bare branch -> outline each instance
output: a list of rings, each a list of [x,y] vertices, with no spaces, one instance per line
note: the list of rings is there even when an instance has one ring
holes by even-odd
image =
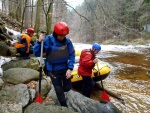
[[[83,17],[87,22],[88,20],[88,22],[92,27],[92,25],[90,21],[91,20],[89,20],[84,16],[77,12],[76,9],[71,6],[65,2],[64,3],[71,8],[81,17]]]

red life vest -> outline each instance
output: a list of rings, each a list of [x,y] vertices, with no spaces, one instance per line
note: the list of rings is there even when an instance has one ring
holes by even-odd
[[[94,68],[95,64],[96,63],[93,63],[94,58],[95,60],[95,56],[90,49],[85,49],[83,50],[82,51],[80,57],[78,71],[78,75],[85,76],[91,76],[92,74],[92,69]]]

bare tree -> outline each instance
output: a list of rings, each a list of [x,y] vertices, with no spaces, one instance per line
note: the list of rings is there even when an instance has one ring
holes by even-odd
[[[34,4],[34,0],[31,0],[31,8],[32,6],[31,11],[31,27],[33,27],[33,18],[34,8],[33,10]]]
[[[40,24],[41,17],[42,13],[41,15],[42,4],[42,0],[38,0],[37,2],[36,11],[36,15],[35,24],[34,28],[36,33],[38,33],[39,32]]]
[[[25,4],[24,2],[25,5],[23,9],[22,18],[21,27],[21,31],[22,33],[24,22],[25,13],[26,9],[25,11],[26,7],[27,0],[25,0]]]
[[[17,0],[16,5],[16,20],[20,22],[21,22],[22,12],[22,4],[23,4],[21,0]]]
[[[24,15],[25,13],[24,17],[25,15],[24,22],[24,27],[27,28],[30,26],[30,19],[31,21],[30,16],[31,13],[30,10],[31,3],[30,5],[30,0],[26,0],[25,6],[25,10]]]
[[[67,19],[67,12],[66,1],[62,0],[55,0],[54,2],[54,6],[53,10],[54,8],[53,13],[53,23],[55,23],[59,21],[65,21],[66,23]]]
[[[6,3],[5,5],[6,0],[2,0],[2,12],[6,11]]]
[[[43,6],[43,10],[45,15],[46,25],[46,30],[47,34],[49,34],[53,31],[51,29],[52,23],[52,17],[53,9],[53,5],[54,1],[52,0],[46,0],[44,3],[44,0],[42,0],[44,5]]]

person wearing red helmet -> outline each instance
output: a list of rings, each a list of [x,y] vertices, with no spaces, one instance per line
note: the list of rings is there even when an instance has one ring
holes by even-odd
[[[21,57],[25,59],[31,58],[29,56],[30,53],[31,55],[33,52],[33,48],[30,47],[33,46],[34,46],[34,40],[33,42],[31,37],[33,36],[34,32],[35,32],[33,28],[29,28],[28,27],[27,32],[26,34],[22,34],[20,39],[19,40],[14,46],[17,50],[17,53],[21,54],[18,56]]]
[[[46,67],[48,71],[48,75],[51,79],[52,82],[58,99],[61,106],[63,106],[67,107],[66,99],[65,96],[64,92],[66,92],[70,90],[72,86],[71,83],[71,71],[73,70],[75,61],[75,51],[73,45],[71,41],[66,35],[70,34],[69,33],[69,29],[68,25],[64,22],[56,22],[54,26],[54,30],[52,34],[46,36],[43,34],[40,35],[39,38],[38,42],[35,43],[34,50],[34,55],[38,57],[40,56],[41,50],[41,42],[44,41],[43,48],[43,53],[46,53]]]
[[[78,71],[78,75],[81,75],[83,80],[83,84],[82,93],[83,95],[90,98],[91,92],[95,84],[92,78],[91,79],[92,74],[92,70],[97,62],[99,61],[97,60],[99,59],[95,58],[95,55],[101,50],[101,46],[97,43],[95,43],[93,44],[91,49],[86,49],[82,50],[80,57]]]
[[[69,29],[68,25],[64,22],[57,22],[54,26],[54,30],[57,34],[63,36],[61,35],[65,35],[69,34]]]

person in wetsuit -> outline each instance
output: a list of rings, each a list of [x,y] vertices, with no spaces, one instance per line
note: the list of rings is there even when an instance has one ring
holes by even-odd
[[[95,57],[96,54],[101,50],[101,46],[97,43],[95,43],[93,44],[91,49],[85,49],[81,51],[81,53],[79,63],[78,71],[78,75],[81,75],[83,80],[83,84],[82,93],[83,95],[90,98],[91,93],[93,88],[95,84],[95,83],[91,77],[92,75],[92,70],[97,62],[98,62],[98,58]]]
[[[66,92],[70,90],[72,86],[71,83],[71,73],[74,67],[75,59],[75,51],[73,45],[71,41],[68,37],[65,36],[69,34],[69,29],[68,25],[64,22],[56,22],[54,26],[54,30],[52,34],[50,35],[46,35],[46,36],[43,34],[40,35],[38,40],[35,44],[34,49],[34,55],[38,57],[40,56],[41,46],[41,42],[44,41],[43,48],[43,53],[46,53],[46,68],[48,72],[48,76],[50,76],[51,80],[55,90],[56,94],[61,106],[63,106],[67,107],[66,99],[65,96],[64,92]]]
[[[21,34],[21,37],[19,37],[18,42],[13,46],[17,49],[17,53],[21,54],[20,55],[16,57],[21,57],[27,59],[31,58],[29,56],[29,54],[33,54],[33,50],[34,42],[31,37],[32,37],[35,31],[33,30],[35,29],[29,28],[28,27],[27,32],[26,34]]]

